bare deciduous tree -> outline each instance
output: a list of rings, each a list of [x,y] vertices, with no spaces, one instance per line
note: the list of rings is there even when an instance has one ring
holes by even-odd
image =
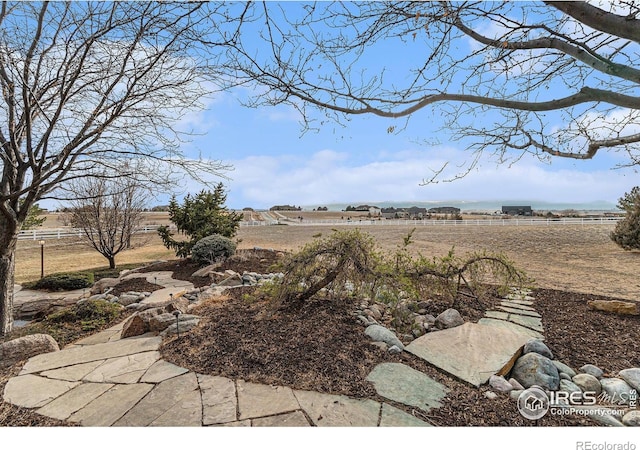
[[[200,101],[210,90],[201,70],[215,63],[207,54],[215,43],[208,39],[206,52],[201,45],[203,38],[218,22],[219,4],[184,2],[1,2],[0,12],[0,336],[11,330],[15,255],[18,232],[31,206],[41,198],[64,198],[66,192],[59,187],[67,181],[87,176],[94,176],[120,168],[119,176],[133,178],[146,185],[170,185],[178,174],[200,177],[223,174],[226,167],[218,161],[187,159],[180,149],[182,135],[178,121],[188,113],[201,107]],[[121,172],[127,161],[135,161],[130,171]]]
[[[111,179],[99,177],[93,177],[75,180],[69,190],[75,193],[76,199],[69,201],[68,211],[63,217],[64,223],[74,228],[81,230],[85,241],[108,260],[110,269],[116,268],[115,256],[122,251],[129,248],[133,235],[138,231],[143,219],[143,211],[149,198],[148,191],[133,180],[125,178],[119,179]]]
[[[311,110],[317,107],[338,123],[352,115],[374,115],[391,119],[441,121],[443,130],[470,150],[466,168],[460,175],[474,167],[483,153],[491,153],[501,162],[516,160],[529,152],[546,161],[554,157],[592,159],[600,149],[625,153],[621,165],[640,164],[640,19],[640,3],[633,1],[605,2],[604,9],[584,2],[398,2],[260,3],[244,14],[243,30],[228,52],[227,79],[260,84],[267,93],[249,100],[251,106],[289,104],[301,111],[306,127],[313,127]],[[389,132],[401,132],[405,123],[391,122]],[[255,51],[255,39],[264,42],[260,52]]]

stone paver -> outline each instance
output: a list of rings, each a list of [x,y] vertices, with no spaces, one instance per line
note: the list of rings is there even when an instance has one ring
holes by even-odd
[[[79,364],[61,368],[59,369],[55,369],[42,372],[41,375],[48,378],[70,381],[80,381],[99,366],[103,364],[106,360],[91,361],[93,362]]]
[[[140,302],[142,304],[159,304],[164,303],[168,301],[172,298],[176,299],[185,294],[187,290],[183,287],[169,287],[157,290],[151,293],[151,295]]]
[[[426,412],[434,408],[442,406],[441,400],[445,397],[449,389],[432,379],[425,374],[403,364],[397,363],[381,363],[375,367],[367,377],[366,380],[372,382],[378,394],[388,399],[402,404],[419,408]]]
[[[293,412],[272,416],[254,419],[251,420],[251,425],[255,427],[307,427],[311,426],[302,411],[295,411]]]
[[[114,424],[117,426],[149,426],[171,410],[179,409],[183,409],[188,411],[193,409],[193,402],[191,393],[198,391],[198,384],[196,376],[192,371],[183,375],[169,379],[157,385],[138,403],[119,420]],[[200,393],[197,392],[198,396],[197,407],[201,409]],[[201,421],[201,414],[198,418],[198,425]]]
[[[153,337],[149,338],[138,338],[121,340],[107,343],[87,346],[69,348],[57,352],[42,354],[31,358],[25,365],[22,370],[21,374],[38,372],[102,359],[106,359],[129,355],[142,352],[158,350],[162,341],[162,337]]]
[[[534,317],[538,318],[542,317],[536,311],[530,310],[523,310],[509,307],[501,306],[497,306],[496,309],[500,310],[500,311],[518,315]]]
[[[84,381],[102,383],[106,382],[111,383],[122,383],[126,384],[137,383],[145,373],[155,362],[159,360],[161,355],[158,351],[151,351],[110,359],[106,361],[84,377]]]
[[[485,317],[490,318],[508,321],[522,326],[542,333],[544,329],[540,318],[531,317],[525,316],[518,314],[513,314],[505,312],[495,311],[488,311],[485,313]]]
[[[136,384],[121,384],[115,385],[103,394],[88,404],[83,408],[70,416],[68,420],[72,422],[78,422],[85,426],[91,426],[106,427],[111,426],[124,415],[146,395],[155,385],[149,384],[138,383]]]
[[[237,401],[235,384],[233,380],[223,377],[204,375],[197,374],[197,376],[201,391],[203,410],[203,416],[202,421],[204,425],[220,424],[237,421]]]
[[[528,311],[535,311],[535,308],[511,301],[507,301],[505,300],[500,302],[501,306],[503,306],[516,309]]]
[[[383,403],[382,408],[380,424],[379,427],[420,427],[431,426],[431,425],[393,406]]]
[[[300,406],[307,414],[314,424],[319,427],[344,427],[348,426],[357,427],[374,427],[378,425],[378,420],[380,412],[381,404],[372,400],[351,399],[345,396],[334,395],[308,391],[301,391],[295,390],[294,394],[300,404]]]
[[[158,360],[148,369],[140,380],[140,382],[147,383],[159,383],[166,380],[183,374],[188,372],[188,369],[183,368],[162,360]]]
[[[519,351],[529,339],[529,337],[503,328],[467,322],[463,325],[445,330],[430,332],[410,343],[405,350],[425,360],[431,364],[473,385],[478,386],[488,381],[490,376],[499,372],[504,368],[512,364]]]
[[[77,386],[80,383],[61,380],[55,380],[30,374],[10,378],[5,387],[3,396],[6,401],[15,405],[27,408],[34,408],[43,406],[50,402],[61,395]]]
[[[39,414],[54,418],[61,420],[66,420],[74,413],[81,409],[111,388],[114,384],[100,383],[83,383],[72,389],[45,406],[36,411]]]
[[[515,324],[515,323],[503,320],[490,318],[483,318],[478,321],[478,324],[487,325],[499,328],[503,328],[511,331],[517,333],[534,338],[544,340],[544,335],[537,331]]]
[[[290,388],[286,387],[261,385],[238,380],[237,383],[237,389],[239,416],[240,420],[253,418],[293,411],[299,409],[300,407]]]

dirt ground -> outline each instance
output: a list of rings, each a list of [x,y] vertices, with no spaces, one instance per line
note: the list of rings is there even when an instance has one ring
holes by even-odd
[[[623,250],[610,241],[609,234],[613,229],[613,225],[593,225],[449,226],[418,226],[413,233],[411,250],[427,256],[442,256],[453,248],[457,254],[484,250],[502,252],[535,279],[537,287],[570,291],[636,300],[640,298],[640,252]],[[251,227],[241,228],[238,234],[241,248],[263,247],[290,251],[299,248],[319,234],[326,236],[334,229],[350,228],[356,225],[343,227],[274,225],[266,227]],[[372,234],[383,249],[393,252],[411,230],[412,226],[376,225],[361,227],[363,231]]]

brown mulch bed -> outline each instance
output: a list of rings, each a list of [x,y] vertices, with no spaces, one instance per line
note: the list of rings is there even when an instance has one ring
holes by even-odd
[[[373,346],[363,332],[363,326],[357,323],[351,313],[356,305],[340,299],[310,301],[298,311],[279,311],[274,313],[263,301],[250,302],[245,299],[249,289],[231,290],[232,296],[225,300],[209,302],[200,306],[196,312],[207,319],[202,325],[187,335],[166,342],[161,351],[166,360],[198,372],[262,383],[389,402],[378,396],[366,377],[377,364],[384,362],[401,362],[425,373],[450,389],[442,407],[426,413],[398,404],[393,405],[439,426],[560,426],[595,425],[587,419],[575,417],[546,417],[536,422],[529,421],[519,414],[515,402],[503,394],[491,401],[483,396],[487,386],[478,389],[454,378],[406,352],[399,355],[390,355]]]
[[[149,283],[146,279],[139,277],[135,277],[124,281],[120,283],[116,286],[109,293],[113,295],[118,296],[124,293],[129,292],[152,292],[163,288],[163,286],[152,283]]]
[[[535,307],[541,315],[545,331],[545,341],[554,354],[555,358],[577,369],[585,364],[593,364],[605,371],[605,376],[614,376],[622,369],[633,367],[640,367],[640,316],[626,316],[588,309],[587,302],[591,300],[615,300],[609,298],[586,294],[544,289],[538,289],[535,294]]]

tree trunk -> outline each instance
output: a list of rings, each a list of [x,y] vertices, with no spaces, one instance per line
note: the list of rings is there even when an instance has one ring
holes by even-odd
[[[116,269],[115,256],[106,256],[109,262],[109,268],[111,269]]]
[[[0,337],[10,332],[13,326],[13,301],[14,283],[15,253],[17,241],[18,225],[11,222],[0,216]]]

